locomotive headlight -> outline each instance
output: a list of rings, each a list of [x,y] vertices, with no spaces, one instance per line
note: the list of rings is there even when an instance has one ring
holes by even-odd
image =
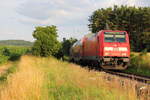
[[[128,50],[127,47],[119,47],[119,49],[118,47],[119,51],[127,51]]]
[[[113,51],[113,47],[104,47],[104,50],[107,51]]]
[[[124,56],[127,56],[127,53],[123,53],[120,55]]]
[[[109,55],[109,53],[105,53],[105,56]]]

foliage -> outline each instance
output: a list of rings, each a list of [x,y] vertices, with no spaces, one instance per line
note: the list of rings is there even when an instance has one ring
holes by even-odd
[[[141,39],[143,43],[143,48],[147,50],[148,51],[150,51],[150,32],[143,32],[142,37],[141,35]]]
[[[94,33],[99,32],[97,31],[106,29],[107,24],[111,30],[126,30],[129,34],[130,39],[131,47],[133,51],[141,51],[145,49],[148,49],[146,50],[150,51],[150,40],[149,42],[150,34],[150,7],[131,7],[125,6],[117,7],[119,6],[115,6],[112,8],[108,8],[104,9],[102,8],[95,11],[94,11],[92,15],[89,19],[90,24],[89,25],[90,30]]]
[[[78,40],[73,38],[67,39],[64,38],[62,44],[62,51],[65,56],[69,56],[70,49],[73,44]]]
[[[14,46],[0,46],[0,64],[3,63],[7,62],[9,60],[13,61],[17,60],[23,55],[29,53],[30,49],[29,47],[22,47],[18,46],[20,47]]]
[[[7,79],[9,75],[15,72],[16,72],[17,68],[17,63],[16,62],[12,62],[14,63],[10,64],[7,70],[1,74],[0,79],[0,83],[4,83]]]
[[[50,55],[55,56],[56,56],[61,46],[61,45],[57,39],[57,31],[56,26],[51,25],[53,26],[40,27],[36,27],[35,31],[33,32],[33,36],[36,40],[34,43],[33,47],[32,48],[33,55],[46,57],[48,56],[52,56]]]
[[[66,61],[69,61],[69,57],[70,51],[71,46],[77,41],[77,39],[71,38],[69,39],[63,38],[63,41],[61,42],[61,46],[58,52],[55,56],[55,57],[60,59],[60,58]]]
[[[28,41],[22,40],[1,40],[0,43],[0,45],[4,45],[3,46],[5,45],[16,46],[32,46],[33,44],[33,43]]]
[[[0,54],[0,65],[2,63],[6,63],[8,61],[9,57],[4,55]]]
[[[131,73],[134,74],[132,73],[136,74],[148,76],[150,76],[150,56],[147,52],[146,54],[146,51],[144,51],[140,53],[132,53],[131,55],[131,59],[129,68],[126,70],[124,71],[126,72]]]

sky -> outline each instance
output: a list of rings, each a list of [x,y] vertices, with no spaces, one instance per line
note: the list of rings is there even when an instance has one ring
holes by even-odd
[[[0,6],[0,40],[17,39],[23,40],[34,41],[33,36],[32,38],[32,33],[37,26],[44,26],[53,25],[57,26],[58,32],[58,39],[61,40],[65,37],[65,38],[69,38],[71,37],[79,39],[83,37],[85,34],[89,33],[88,24],[89,24],[88,20],[89,18],[96,9],[111,7],[113,7],[113,5],[118,5],[139,6],[150,6],[150,0],[0,0],[1,1]]]

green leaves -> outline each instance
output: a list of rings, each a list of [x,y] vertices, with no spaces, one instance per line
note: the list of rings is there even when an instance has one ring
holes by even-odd
[[[69,56],[69,55],[70,51],[69,53],[71,46],[78,40],[73,38],[67,39],[64,38],[63,42],[62,43],[62,51],[65,56]]]
[[[33,32],[33,36],[36,40],[34,43],[32,50],[33,54],[39,56],[47,57],[48,56],[55,56],[58,52],[61,46],[58,40],[57,39],[57,31],[56,26],[51,25],[53,26],[40,27],[36,27],[35,31]]]
[[[29,54],[31,50],[30,49],[29,47],[23,47],[17,46],[19,47],[15,46],[0,46],[0,64],[5,63],[9,60],[11,61],[15,61],[19,59],[20,59],[21,56],[27,54]]]
[[[101,30],[107,29],[107,24],[109,27],[109,29],[114,30],[124,30],[128,32],[130,37],[131,49],[132,47],[133,51],[141,51],[148,48],[148,51],[150,51],[150,48],[149,50],[150,45],[149,42],[147,40],[149,40],[149,37],[144,37],[143,39],[141,38],[145,32],[150,32],[150,7],[138,7],[140,8],[135,7],[121,6],[122,7],[114,6],[113,8],[99,9],[93,12],[92,16],[89,19],[90,24],[89,25],[90,30],[94,33],[95,33]],[[149,44],[149,46],[149,47],[145,46],[145,45]],[[145,44],[145,40],[146,38],[146,43]]]

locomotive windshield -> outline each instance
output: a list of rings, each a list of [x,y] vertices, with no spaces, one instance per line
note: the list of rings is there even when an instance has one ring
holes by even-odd
[[[126,42],[126,37],[125,32],[105,32],[104,34],[104,38],[105,42]]]

